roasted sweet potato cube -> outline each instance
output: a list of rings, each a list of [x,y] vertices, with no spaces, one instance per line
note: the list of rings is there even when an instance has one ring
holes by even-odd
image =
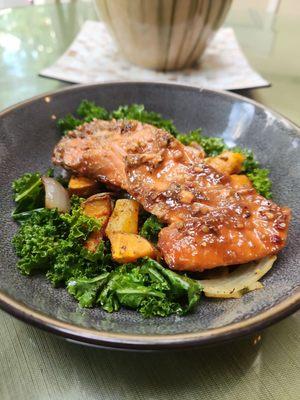
[[[110,234],[109,238],[111,243],[112,253],[112,258],[116,261],[120,263],[124,263],[133,262],[140,258],[148,256],[149,257],[154,258],[156,253],[155,249],[149,241],[142,237],[136,234],[119,232],[115,232]]]
[[[97,194],[90,197],[82,203],[83,213],[91,217],[101,220],[101,228],[98,230],[91,233],[85,244],[85,247],[92,252],[96,251],[97,248],[104,235],[105,229],[112,211],[112,202],[109,193],[100,193],[102,194]]]
[[[237,174],[241,172],[242,170],[242,166],[245,159],[244,155],[240,153],[236,153],[229,151],[225,151],[219,155],[215,157],[210,157],[205,159],[205,162],[210,165],[218,171],[218,172],[230,175],[233,174]]]
[[[111,234],[115,232],[131,233],[138,234],[138,223],[139,205],[137,201],[129,199],[120,199],[116,201],[114,209],[108,223],[106,230],[106,234],[109,238]]]
[[[72,194],[82,197],[86,197],[91,196],[91,195],[96,193],[99,187],[98,182],[95,180],[90,179],[82,176],[71,176],[68,186],[68,190],[71,196]]]
[[[252,188],[253,187],[252,183],[249,178],[245,175],[238,175],[234,174],[230,176],[231,180],[231,181],[233,188],[238,189],[248,188]]]
[[[98,219],[105,216],[105,217],[109,217],[111,215],[112,209],[112,203],[111,198],[109,193],[100,193],[94,195],[90,197],[82,203],[83,212],[87,215],[94,218]]]

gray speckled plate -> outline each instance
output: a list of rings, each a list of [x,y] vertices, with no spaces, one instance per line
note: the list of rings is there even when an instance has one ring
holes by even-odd
[[[300,274],[299,270],[300,252],[300,221],[299,205],[300,183],[300,131],[297,127],[279,115],[258,104],[236,95],[176,85],[149,83],[112,83],[87,86],[76,86],[30,100],[4,111],[0,116],[0,157],[1,205],[0,212],[2,225],[0,247],[0,301],[1,307],[21,319],[70,339],[99,346],[141,349],[165,349],[217,343],[243,335],[265,327],[295,311],[300,306]],[[271,169],[271,174],[274,184],[274,197],[276,202],[290,206],[293,212],[288,245],[280,255],[274,267],[263,280],[266,289],[252,292],[237,300],[211,300],[203,298],[194,313],[184,317],[144,319],[135,312],[126,310],[111,315],[99,309],[81,310],[64,289],[55,289],[41,276],[27,278],[19,274],[15,266],[17,261],[11,245],[11,240],[17,228],[10,215],[13,204],[11,198],[11,181],[26,171],[44,170],[49,166],[52,149],[59,137],[55,119],[75,110],[80,101],[85,98],[111,109],[123,104],[144,103],[146,108],[162,113],[165,117],[173,119],[180,130],[187,131],[201,126],[206,135],[221,136],[228,142],[251,148],[263,165]]]

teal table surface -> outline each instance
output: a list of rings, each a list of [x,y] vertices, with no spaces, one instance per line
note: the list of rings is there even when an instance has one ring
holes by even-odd
[[[90,348],[71,343],[27,325],[0,311],[0,400],[113,399],[204,399],[225,400],[256,399],[295,400],[300,399],[300,313],[295,314],[267,329],[252,336],[229,344],[211,348],[177,352],[151,353],[120,352]],[[39,77],[38,72],[55,61],[69,45],[85,20],[94,20],[96,16],[92,3],[87,0],[68,3],[59,3],[0,10],[0,110],[17,102],[41,93],[63,87],[66,83]],[[234,5],[225,24],[234,28],[240,43],[252,66],[273,84],[270,88],[240,92],[274,109],[300,125],[299,103],[300,99],[300,54],[299,40],[300,32],[299,15],[291,9],[275,16],[251,8],[253,2],[246,0],[241,8]]]

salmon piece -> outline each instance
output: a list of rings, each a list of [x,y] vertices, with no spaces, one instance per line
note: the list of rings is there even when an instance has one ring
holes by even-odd
[[[234,205],[216,209],[198,218],[191,218],[184,222],[173,223],[160,231],[158,245],[168,266],[177,270],[201,271],[221,266],[246,263],[250,261],[262,258],[268,255],[276,254],[285,245],[290,214],[289,209],[279,207],[270,201],[252,192],[241,194],[241,200]]]
[[[281,207],[257,194],[254,188],[236,184],[229,175],[219,172],[212,166],[205,162],[204,153],[183,145],[166,131],[137,121],[116,120],[108,121],[95,120],[76,129],[63,138],[54,149],[53,162],[75,173],[113,185],[127,191],[131,195],[147,210],[169,225],[160,232],[158,246],[167,264],[172,268],[180,270],[200,271],[219,266],[245,263],[280,251],[285,246],[290,215],[289,209]]]

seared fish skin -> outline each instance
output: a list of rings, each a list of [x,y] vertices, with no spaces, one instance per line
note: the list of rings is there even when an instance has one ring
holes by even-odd
[[[145,209],[170,225],[160,231],[158,246],[167,264],[172,268],[179,270],[201,271],[210,268],[227,265],[240,264],[276,253],[285,246],[290,216],[290,209],[279,206],[257,194],[254,188],[240,189],[232,187],[230,176],[220,173],[205,163],[201,151],[196,152],[183,145],[169,133],[153,126],[135,121],[117,120],[107,121],[95,120],[79,127],[61,139],[53,151],[53,164],[60,165],[76,174],[97,179],[102,182],[111,184],[125,190],[139,201]]]

